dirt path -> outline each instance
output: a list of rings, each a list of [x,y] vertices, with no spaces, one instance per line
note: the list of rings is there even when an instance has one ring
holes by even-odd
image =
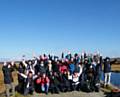
[[[53,94],[49,93],[48,95],[42,94],[34,93],[34,95],[30,96],[31,95],[25,97],[106,97],[105,96],[103,92],[95,93],[96,92],[90,93],[81,92],[73,91],[75,92],[70,92],[57,94]],[[17,94],[16,97],[24,97],[26,96],[22,96],[24,95]],[[1,97],[5,97],[5,95],[3,94],[1,95],[0,96]]]
[[[50,94],[46,95],[44,94],[33,94],[35,95],[31,97],[105,97],[103,92],[95,93],[96,92],[91,93],[79,92],[76,91],[74,92],[63,93],[57,94]]]
[[[50,94],[46,95],[42,94],[35,94],[35,96],[33,97],[40,97],[38,96],[45,97],[49,97],[47,96],[52,97],[104,97],[104,93],[103,92],[95,93],[96,92],[91,93],[79,92],[74,91],[76,92],[71,92],[58,94]]]

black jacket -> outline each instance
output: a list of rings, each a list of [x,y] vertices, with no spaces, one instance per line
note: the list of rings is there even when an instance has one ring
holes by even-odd
[[[8,66],[3,66],[2,71],[3,71],[4,79],[4,83],[7,84],[11,84],[13,81],[12,72],[15,70],[11,67],[12,68],[8,68]]]

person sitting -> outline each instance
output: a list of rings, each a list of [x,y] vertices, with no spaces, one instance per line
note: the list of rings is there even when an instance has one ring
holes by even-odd
[[[80,88],[79,75],[76,71],[75,71],[72,76],[72,83],[73,91],[76,90],[78,90],[79,92]]]
[[[46,93],[47,95],[48,93],[50,82],[49,78],[47,77],[45,73],[43,73],[43,75],[39,77],[36,81],[37,84],[40,85],[41,91]]]
[[[61,81],[63,85],[62,86],[62,87],[65,93],[66,92],[71,90],[70,83],[68,79],[68,70],[64,70],[64,71],[61,75],[62,79],[61,77],[62,80]]]
[[[59,94],[60,90],[59,86],[60,87],[61,87],[60,84],[60,80],[59,75],[55,72],[51,72],[49,77],[50,79],[50,89],[52,94],[55,93]]]

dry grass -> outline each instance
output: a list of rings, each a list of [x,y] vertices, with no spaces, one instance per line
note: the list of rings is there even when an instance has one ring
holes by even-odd
[[[4,83],[4,78],[3,80],[4,76],[3,78],[2,67],[2,65],[0,65],[0,93],[4,92],[5,88]]]
[[[112,67],[112,71],[116,71],[120,72],[120,64],[113,64]]]

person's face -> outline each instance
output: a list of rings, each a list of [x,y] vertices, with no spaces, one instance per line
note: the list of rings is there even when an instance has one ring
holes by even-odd
[[[89,63],[87,62],[89,61],[85,61],[85,64]]]
[[[33,63],[31,61],[27,64],[31,65]]]
[[[57,76],[57,74],[58,73],[54,72],[54,76]]]
[[[29,73],[29,78],[32,78],[32,73]]]
[[[78,73],[74,73],[74,74],[76,77]]]
[[[44,62],[42,61],[40,65],[43,66],[44,66]]]
[[[64,63],[64,60],[62,60],[62,63]]]
[[[59,65],[59,61],[57,61],[58,66]]]
[[[8,64],[8,68],[11,68],[11,66],[12,65]]]
[[[14,61],[13,62],[12,60],[11,65],[14,66]]]
[[[71,62],[75,61],[73,60],[75,59],[71,58]]]
[[[43,78],[47,77],[46,76],[46,74],[43,74]]]
[[[67,73],[65,70],[64,74],[66,75]]]
[[[7,62],[4,62],[4,66],[7,66]]]

